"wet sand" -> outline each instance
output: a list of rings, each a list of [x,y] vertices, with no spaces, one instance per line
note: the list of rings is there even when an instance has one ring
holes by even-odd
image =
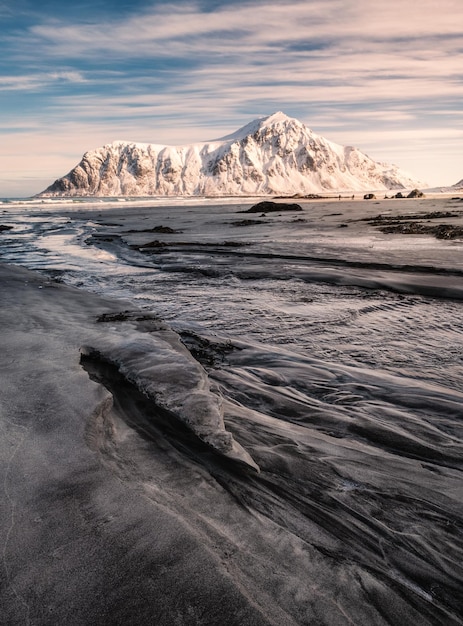
[[[169,443],[160,443],[166,464],[159,468],[159,458],[149,462],[153,444],[121,423],[116,426],[125,446],[134,446],[133,464],[144,457],[154,482],[147,488],[122,465],[116,473],[111,466],[118,456],[105,463],[106,448],[115,447],[109,392],[91,379],[80,364],[80,347],[105,332],[95,319],[104,313],[119,312],[121,305],[53,283],[34,273],[2,264],[0,268],[2,348],[0,358],[2,491],[1,510],[2,556],[0,600],[3,624],[218,624],[223,614],[231,624],[269,624],[250,595],[228,572],[226,551],[217,538],[217,553],[211,551],[193,524],[166,505],[162,490],[163,474],[169,475]],[[193,473],[201,491],[208,490],[208,477],[185,462],[185,490]]]
[[[442,336],[434,327],[430,347],[416,344],[412,326],[443,319],[452,342],[461,294],[461,262],[456,258],[448,274],[449,254],[433,250],[434,271],[413,272],[412,298],[399,295],[409,290],[405,268],[395,265],[415,260],[412,247],[405,254],[399,244],[371,261],[360,240],[353,253],[347,247],[324,268],[316,259],[288,261],[269,239],[273,256],[262,260],[266,242],[255,256],[223,242],[209,226],[212,211],[204,210],[197,221],[186,210],[179,221],[142,209],[80,212],[80,216],[99,223],[97,246],[138,263],[172,265],[175,286],[179,262],[188,270],[188,245],[196,266],[207,276],[222,263],[225,276],[268,275],[278,266],[281,290],[283,272],[309,274],[309,285],[322,267],[323,281],[386,286],[391,292],[358,293],[361,305],[351,325],[328,308],[329,292],[323,294],[320,320],[331,329],[327,340],[334,353],[316,353],[324,335],[316,335],[313,350],[239,337],[224,341],[216,334],[182,333],[183,341],[207,371],[212,391],[217,386],[223,396],[225,426],[261,471],[215,450],[154,401],[116,358],[129,338],[156,338],[168,328],[127,301],[105,298],[55,282],[44,275],[0,263],[2,349],[0,359],[2,491],[1,507],[2,559],[0,602],[4,624],[139,625],[345,625],[463,625],[462,391],[459,387],[461,358],[437,347]],[[312,217],[321,230],[331,219],[330,232],[370,232],[375,226],[358,219],[358,204],[340,203],[341,216],[334,201]],[[447,358],[442,367],[420,370],[419,361],[399,362],[399,370],[392,371],[384,338],[408,316],[413,320],[397,340],[403,352],[406,338],[425,364]],[[349,333],[360,349],[362,335],[372,348],[361,361],[344,361],[341,348]],[[256,234],[230,226],[227,242],[247,244]],[[185,293],[186,308],[201,300],[200,291],[189,293],[184,273],[177,300]],[[167,253],[143,252],[144,244],[156,238],[166,242]],[[201,243],[210,237],[212,264],[204,263]],[[169,224],[176,233],[149,232],[145,229]],[[314,321],[318,302],[301,301]],[[217,220],[230,224],[240,216],[218,212]],[[287,224],[296,242],[300,232],[290,216]],[[438,293],[435,300],[420,300],[422,293]],[[308,341],[316,325],[302,327]],[[380,323],[367,321],[378,310]],[[95,355],[87,346],[101,347]],[[196,230],[206,234],[200,243]]]

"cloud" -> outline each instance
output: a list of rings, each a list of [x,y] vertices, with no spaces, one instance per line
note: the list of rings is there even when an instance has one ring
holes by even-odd
[[[48,75],[49,78],[54,81],[64,81],[74,83],[80,83],[87,82],[81,72],[73,71],[57,71],[49,74]]]
[[[119,62],[122,75],[112,85],[122,90],[152,89],[154,82],[164,92],[194,92],[207,87],[218,95],[227,93],[229,84],[236,88],[271,85],[276,89],[297,87],[302,95],[306,86],[317,87],[314,98],[338,101],[350,89],[361,89],[372,99],[385,96],[381,81],[388,82],[390,98],[413,98],[438,79],[444,94],[460,95],[458,84],[462,78],[461,31],[459,17],[463,20],[463,6],[454,0],[442,0],[436,12],[435,2],[423,0],[418,10],[411,0],[395,0],[374,3],[364,0],[326,0],[322,2],[267,2],[219,7],[213,11],[200,10],[199,5],[187,3],[160,4],[150,11],[124,19],[114,17],[94,23],[66,23],[56,18],[31,27],[28,37],[16,42],[16,55],[39,58],[43,66],[59,63],[69,66],[87,64],[86,73]],[[40,74],[17,82],[18,88],[34,87],[47,83]],[[109,73],[101,83],[108,86],[111,82]],[[16,83],[10,79],[10,89]]]
[[[119,75],[101,70],[98,97],[112,90],[115,108],[121,91],[134,97],[141,93],[170,94],[172,109],[184,108],[175,96],[186,95],[194,102],[219,102],[231,99],[236,107],[245,102],[297,99],[298,103],[332,103],[388,100],[396,103],[426,99],[432,104],[431,94],[456,99],[461,98],[462,70],[461,37],[459,15],[463,19],[463,6],[454,0],[442,0],[437,11],[434,2],[423,0],[418,10],[411,0],[395,0],[374,3],[364,0],[326,0],[322,2],[299,2],[226,5],[211,11],[200,10],[199,5],[189,3],[159,4],[153,10],[121,20],[116,16],[97,23],[66,23],[55,18],[31,27],[27,41],[22,38],[19,54],[39,55],[43,65],[56,65],[57,59],[68,66],[86,64],[86,79],[101,66],[120,67]],[[82,70],[76,69],[73,74],[64,70],[11,79],[3,84],[10,89],[37,89],[52,80],[68,80],[76,84],[83,81]]]
[[[459,0],[441,0],[437,11],[435,0],[421,0],[419,7],[413,0],[394,0],[372,3],[368,0],[326,0],[322,2],[304,2],[277,3],[271,2],[220,7],[213,11],[202,11],[197,4],[181,3],[155,6],[153,11],[118,20],[117,14],[111,19],[95,23],[67,24],[56,18],[34,26],[30,30],[33,44],[40,42],[44,47],[44,52],[51,55],[88,57],[103,51],[112,56],[125,55],[133,56],[184,54],[192,51],[232,53],[283,47],[289,43],[326,42],[338,41],[356,45],[363,42],[399,41],[403,44],[432,37],[443,39],[461,36],[461,21],[463,8]]]
[[[57,71],[53,72],[39,72],[34,74],[14,75],[6,75],[0,76],[0,91],[33,91],[45,88],[54,83],[60,82],[73,83],[82,83],[87,82],[83,74],[77,71]]]
[[[293,39],[297,32],[306,39],[308,32],[300,32],[304,24],[308,27],[319,24],[338,2],[333,0],[322,3],[297,2],[286,5],[275,4],[231,6],[204,13],[195,5],[183,3],[158,7],[150,14],[136,15],[130,19],[119,20],[115,19],[110,23],[66,25],[55,22],[34,26],[31,30],[31,36],[45,45],[45,51],[50,54],[88,56],[102,50],[112,55],[145,56],[151,54],[184,54],[192,51],[225,51],[236,52],[238,41],[249,50]]]

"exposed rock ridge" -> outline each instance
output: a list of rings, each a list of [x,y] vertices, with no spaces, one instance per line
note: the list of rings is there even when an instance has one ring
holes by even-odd
[[[394,166],[375,162],[354,147],[343,147],[317,135],[301,122],[279,112],[267,117],[253,121],[231,135],[213,141],[177,147],[152,144],[131,143],[118,141],[85,153],[80,163],[65,176],[57,180],[40,195],[45,196],[181,196],[202,195],[219,196],[281,195],[304,194],[333,190],[401,189],[419,187],[423,185]]]

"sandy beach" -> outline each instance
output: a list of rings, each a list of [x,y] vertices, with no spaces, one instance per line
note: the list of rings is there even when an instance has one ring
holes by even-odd
[[[7,625],[266,625],[462,625],[462,473],[461,332],[462,267],[459,237],[442,242],[435,237],[379,231],[405,222],[394,216],[391,201],[370,205],[361,221],[362,203],[333,201],[303,205],[303,213],[245,216],[246,205],[71,207],[6,207],[2,254],[41,271],[0,262],[1,480],[1,623]],[[401,204],[410,221],[432,227],[450,219],[455,228],[461,227],[461,204],[448,200]]]

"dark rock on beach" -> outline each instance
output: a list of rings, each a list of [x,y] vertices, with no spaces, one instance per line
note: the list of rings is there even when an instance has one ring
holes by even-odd
[[[359,221],[365,221],[379,228],[380,231],[387,234],[407,234],[430,235],[440,239],[444,239],[448,240],[459,239],[463,237],[463,227],[459,224],[454,224],[432,223],[433,220],[449,219],[460,220],[463,216],[461,212],[447,211],[432,211],[428,213],[422,213],[391,215],[378,215],[372,218],[363,218]]]
[[[432,225],[428,225],[413,221],[409,222],[401,222],[396,224],[380,227],[381,232],[385,233],[406,234],[413,234],[432,235],[439,239],[445,239],[450,240],[463,238],[463,227],[446,224]]]
[[[407,196],[407,198],[422,198],[424,197],[424,193],[417,189],[413,189]]]
[[[177,230],[170,228],[172,227],[160,225],[152,228],[150,228],[139,230],[133,230],[128,232],[133,233],[138,233],[136,232],[145,233],[150,233],[173,234],[177,234],[183,232],[178,230]]]
[[[245,212],[250,213],[265,213],[269,212],[290,211],[302,211],[302,207],[296,203],[282,203],[270,201],[262,201],[251,207]]]

